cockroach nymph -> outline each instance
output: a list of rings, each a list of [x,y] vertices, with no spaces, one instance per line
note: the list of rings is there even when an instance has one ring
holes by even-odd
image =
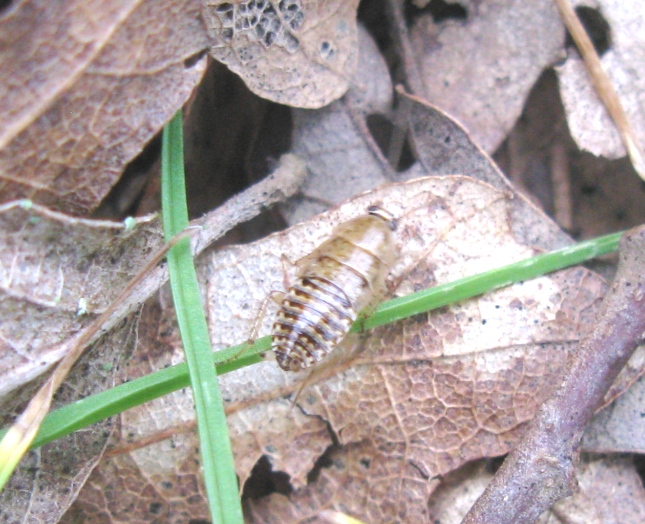
[[[365,215],[340,224],[327,240],[301,261],[295,283],[287,290],[272,328],[272,346],[278,363],[284,371],[300,371],[320,361],[344,339],[360,312],[379,298],[385,287],[385,278],[396,260],[396,245],[393,232],[396,228],[396,221],[390,213],[377,206],[370,206]]]

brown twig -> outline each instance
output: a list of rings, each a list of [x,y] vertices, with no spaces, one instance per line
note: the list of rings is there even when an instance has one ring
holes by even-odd
[[[379,146],[372,135],[367,124],[366,115],[358,112],[352,106],[346,98],[341,101],[350,118],[357,131],[377,161],[387,177],[390,181],[396,181],[396,172],[389,160],[383,154]]]
[[[588,69],[591,80],[600,98],[607,109],[620,134],[633,166],[640,177],[645,180],[645,155],[640,142],[633,131],[626,113],[619,99],[607,74],[604,70],[599,57],[591,41],[573,8],[568,0],[555,0],[563,20],[577,47]]]
[[[391,32],[391,36],[395,46],[398,55],[402,62],[407,91],[423,98],[427,97],[426,92],[419,65],[416,58],[417,54],[414,51],[408,37],[408,30],[405,20],[403,7],[405,3],[401,0],[388,0],[386,3],[386,14],[389,20],[389,25]]]
[[[418,61],[409,38],[408,30],[404,14],[404,2],[400,0],[387,0],[386,5],[386,13],[389,19],[390,32],[398,55],[401,59],[407,92],[427,99],[427,92]],[[399,105],[394,116],[394,126],[387,153],[389,163],[394,166],[398,165],[402,152],[408,130],[408,124],[409,104],[406,98],[399,97]]]
[[[617,275],[603,302],[598,321],[586,338],[581,341],[561,385],[539,410],[520,442],[507,458],[495,477],[463,521],[467,524],[483,523],[492,524],[533,522],[559,499],[575,492],[577,488],[574,466],[578,458],[581,437],[591,417],[601,405],[605,394],[642,339],[645,325],[645,225],[624,234],[620,244],[620,259]]]
[[[573,217],[572,194],[570,177],[568,153],[565,145],[558,141],[554,143],[551,148],[550,163],[550,168],[553,193],[553,204],[555,219],[560,226],[567,231],[573,231]]]

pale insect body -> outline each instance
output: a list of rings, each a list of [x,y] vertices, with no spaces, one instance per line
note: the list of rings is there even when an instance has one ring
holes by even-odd
[[[350,220],[339,225],[327,240],[302,261],[295,283],[286,292],[272,329],[272,349],[281,368],[287,371],[298,371],[309,367],[323,359],[344,339],[361,310],[372,304],[385,287],[385,279],[396,258],[396,245],[393,232],[397,225],[391,214],[376,206],[369,206],[367,215]]]

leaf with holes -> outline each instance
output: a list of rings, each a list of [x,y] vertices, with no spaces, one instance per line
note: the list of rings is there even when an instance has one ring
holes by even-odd
[[[310,1],[292,0],[241,0],[230,2],[204,0],[203,14],[211,40],[211,55],[241,76],[252,91],[261,96],[277,102],[298,107],[319,108],[342,96],[347,89],[355,68],[357,59],[356,16],[357,0]]]

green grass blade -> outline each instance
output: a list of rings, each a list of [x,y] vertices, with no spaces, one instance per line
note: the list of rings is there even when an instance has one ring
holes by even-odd
[[[577,264],[616,250],[622,233],[617,233],[584,242],[549,253],[540,255],[484,273],[385,302],[378,307],[372,316],[364,321],[365,328],[370,328],[472,297],[513,282],[524,281],[543,274]],[[125,383],[54,411],[47,416],[32,446],[37,447],[113,415],[187,386],[189,382],[186,364],[180,364]],[[220,375],[260,361],[258,354],[270,348],[270,337],[262,337],[240,355],[245,345],[240,345],[217,352],[211,357],[217,365],[217,371]],[[230,358],[240,354],[233,362],[225,362]],[[356,330],[363,325],[356,323]]]
[[[591,259],[617,250],[622,233],[615,233],[580,243],[548,253],[542,254],[450,283],[443,284],[383,303],[363,322],[356,323],[352,330],[369,329],[394,322],[405,318],[479,295],[515,283],[527,280],[555,271],[578,264]]]
[[[32,449],[38,447],[95,423],[162,396],[184,388],[190,385],[187,365],[184,363],[164,369],[119,385],[57,409],[47,415],[36,438],[32,444]],[[249,351],[255,354],[217,365],[217,374],[220,375],[262,361],[257,353],[268,350],[270,337],[264,337],[257,341]],[[244,344],[230,348],[231,356],[243,350]],[[0,434],[0,439],[4,434],[4,429]]]
[[[201,296],[190,246],[189,238],[179,241],[167,254],[171,288],[186,359],[195,406],[205,484],[213,523],[242,523],[243,519],[238,486],[226,417],[216,372],[213,363],[208,328],[201,300]],[[189,226],[185,188],[184,171],[182,119],[181,110],[164,129],[162,141],[162,221],[167,241]]]

